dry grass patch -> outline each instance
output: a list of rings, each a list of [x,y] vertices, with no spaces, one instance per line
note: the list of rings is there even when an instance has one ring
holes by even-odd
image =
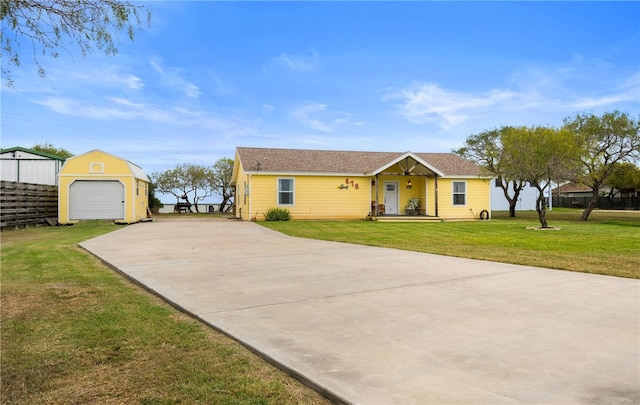
[[[2,404],[54,403],[59,404],[188,404],[195,403],[218,404],[329,404],[321,396],[267,363],[238,343],[178,311],[128,281],[76,246],[78,242],[114,229],[113,225],[97,221],[69,227],[35,228],[3,232],[1,253],[2,279],[1,292]]]

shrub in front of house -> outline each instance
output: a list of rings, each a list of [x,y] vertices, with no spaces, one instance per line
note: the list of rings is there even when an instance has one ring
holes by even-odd
[[[264,213],[265,219],[267,221],[289,221],[292,217],[292,216],[289,210],[285,208],[271,208]]]

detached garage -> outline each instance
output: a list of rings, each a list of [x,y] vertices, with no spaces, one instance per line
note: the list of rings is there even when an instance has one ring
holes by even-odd
[[[140,167],[126,160],[99,150],[95,150],[69,158],[61,169],[59,176],[59,206],[58,223],[66,224],[88,219],[104,219],[113,220],[119,223],[134,223],[147,218],[148,208],[148,201],[149,179]]]

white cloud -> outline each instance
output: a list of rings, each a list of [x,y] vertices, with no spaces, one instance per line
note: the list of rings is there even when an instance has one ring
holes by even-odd
[[[262,113],[264,114],[268,114],[272,112],[275,108],[274,106],[269,104],[263,103],[262,106]]]
[[[293,110],[290,114],[290,116],[302,124],[312,129],[324,132],[331,132],[337,126],[348,121],[343,117],[347,114],[332,112],[327,110],[327,105],[319,103],[308,103]]]
[[[199,110],[182,107],[165,107],[131,100],[120,97],[109,97],[92,102],[84,100],[61,97],[45,97],[34,101],[35,103],[43,106],[54,112],[65,115],[101,120],[145,121],[166,124],[177,128],[184,127],[221,131],[227,136],[231,137],[241,134],[253,132],[252,125],[239,120],[221,118],[215,114]]]
[[[460,128],[462,123],[492,120],[500,123],[506,120],[525,119],[532,122],[561,119],[565,116],[583,110],[631,109],[637,111],[640,106],[640,74],[634,72],[628,77],[613,76],[608,74],[608,65],[595,61],[576,66],[584,61],[575,57],[569,64],[550,67],[530,66],[519,70],[508,78],[510,86],[477,91],[462,91],[444,88],[440,84],[424,82],[415,82],[406,87],[391,89],[384,95],[383,100],[396,102],[397,113],[408,121],[415,124],[435,123],[445,130]],[[522,122],[524,126],[531,122]]]
[[[640,73],[636,73],[630,78],[622,83],[616,88],[604,93],[590,96],[577,97],[572,103],[573,107],[577,109],[587,109],[605,107],[622,103],[633,103],[640,108]]]
[[[455,126],[468,119],[470,115],[479,109],[485,109],[510,100],[516,95],[512,92],[505,90],[493,90],[483,93],[476,94],[459,92],[442,88],[438,85],[433,83],[414,83],[407,88],[393,90],[384,99],[400,99],[399,114],[411,122],[419,124],[430,122],[436,122],[445,129]]]
[[[85,84],[90,83],[104,87],[122,86],[123,87],[130,90],[141,90],[144,86],[143,80],[138,76],[128,73],[121,72],[121,68],[117,66],[104,66],[104,67],[93,69],[89,71],[76,71],[71,73],[70,75],[73,80],[79,80],[85,83]]]
[[[537,108],[548,111],[575,112],[576,109],[598,109],[621,108],[635,104],[635,110],[639,106],[640,96],[640,73],[634,69],[628,76],[614,71],[614,66],[610,63],[597,58],[593,59],[586,59],[576,54],[568,63],[550,66],[544,65],[525,66],[512,74],[509,78],[512,84],[517,90],[520,108]]]
[[[157,74],[161,76],[161,82],[167,86],[178,90],[184,93],[184,95],[190,98],[197,98],[202,94],[198,86],[183,78],[181,69],[175,68],[166,68],[162,65],[160,60],[156,58],[149,61],[149,63]]]
[[[311,55],[290,55],[284,52],[277,57],[273,58],[272,63],[278,66],[280,66],[292,71],[297,71],[301,72],[314,71],[316,70],[318,61],[318,57],[317,52],[313,51],[312,50]]]

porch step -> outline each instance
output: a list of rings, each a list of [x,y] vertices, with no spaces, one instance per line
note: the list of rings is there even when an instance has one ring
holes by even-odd
[[[382,216],[373,217],[372,219],[377,221],[384,222],[443,222],[443,219],[439,217],[429,216],[422,216],[400,215],[380,215]]]

